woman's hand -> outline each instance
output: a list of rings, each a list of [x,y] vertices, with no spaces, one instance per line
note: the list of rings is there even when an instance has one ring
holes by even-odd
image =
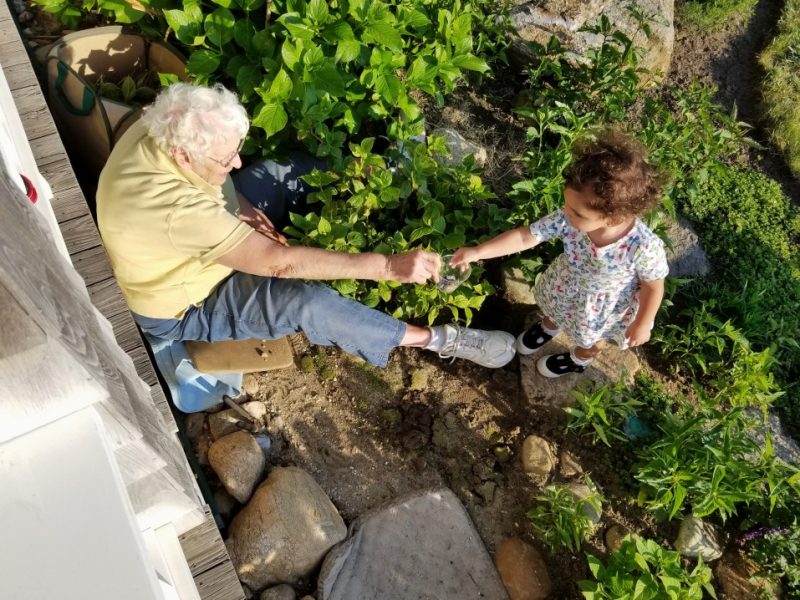
[[[645,323],[635,320],[627,329],[625,335],[627,342],[630,347],[639,346],[648,342],[651,336],[652,323]]]
[[[479,259],[478,253],[476,247],[462,247],[453,253],[450,263],[452,266],[461,268],[462,270]]]

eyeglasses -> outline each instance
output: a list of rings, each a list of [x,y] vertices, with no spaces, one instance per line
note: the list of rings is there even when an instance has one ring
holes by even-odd
[[[206,157],[219,165],[223,168],[228,168],[233,162],[242,150],[245,141],[244,137],[240,142],[237,148],[234,152],[224,159],[220,160],[210,156]]]

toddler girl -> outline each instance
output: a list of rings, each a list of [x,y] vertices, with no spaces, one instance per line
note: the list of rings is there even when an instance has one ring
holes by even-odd
[[[519,335],[516,344],[518,353],[527,355],[536,351],[563,329],[574,345],[569,352],[541,357],[537,362],[537,369],[543,376],[552,378],[584,371],[609,339],[624,348],[644,344],[649,340],[655,316],[663,297],[664,282],[668,269],[663,243],[638,217],[656,204],[660,196],[659,175],[646,161],[643,149],[635,142],[619,132],[608,130],[601,133],[597,140],[588,140],[576,146],[573,162],[565,174],[564,207],[526,227],[510,230],[478,246],[460,248],[450,262],[456,266],[523,251],[553,238],[563,240],[564,251],[549,267],[534,287],[534,296],[544,315],[541,321]]]

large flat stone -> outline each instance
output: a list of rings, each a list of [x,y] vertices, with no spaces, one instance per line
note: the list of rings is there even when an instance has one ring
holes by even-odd
[[[518,3],[510,11],[512,22],[520,38],[510,47],[517,60],[524,62],[532,57],[525,42],[534,42],[545,45],[551,37],[556,36],[567,50],[567,55],[577,62],[583,62],[589,50],[601,46],[604,37],[581,30],[583,25],[595,25],[604,13],[615,26],[633,40],[635,45],[645,50],[640,66],[664,75],[669,71],[674,43],[674,0],[639,0],[636,5],[641,14],[654,18],[649,22],[650,36],[646,35],[637,17],[628,10],[628,3],[615,0],[532,0]]]
[[[640,366],[639,360],[632,351],[623,350],[610,343],[583,373],[566,375],[559,378],[549,379],[538,373],[535,362],[542,356],[564,352],[569,349],[568,340],[561,333],[535,353],[528,356],[520,356],[520,376],[524,397],[532,404],[565,407],[574,403],[575,399],[571,392],[582,379],[588,379],[600,384],[618,381],[624,372],[626,384],[632,385],[634,377]]]
[[[384,600],[406,600],[412,598],[435,598],[439,600],[460,600],[475,598],[490,600],[509,600],[497,572],[465,509],[453,492],[446,487],[414,493],[383,508],[364,514],[351,524],[348,538],[329,552],[324,561],[318,581],[317,600],[348,600],[374,598]]]

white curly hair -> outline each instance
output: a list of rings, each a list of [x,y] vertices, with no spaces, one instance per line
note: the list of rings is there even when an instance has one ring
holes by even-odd
[[[218,83],[209,88],[190,83],[174,83],[160,92],[153,104],[144,110],[142,120],[148,129],[149,134],[165,152],[170,152],[172,148],[181,148],[194,160],[200,160],[203,156],[207,156],[214,147],[233,136],[243,139],[249,129],[248,115],[235,94]]]

